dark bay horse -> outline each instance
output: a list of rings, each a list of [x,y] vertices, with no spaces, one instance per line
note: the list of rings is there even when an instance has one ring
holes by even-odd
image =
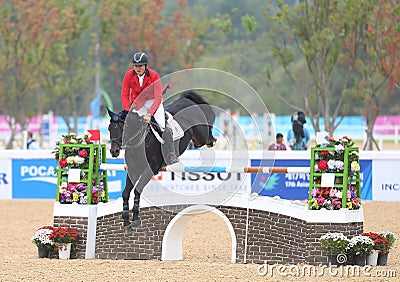
[[[140,196],[144,188],[153,175],[157,174],[165,165],[160,142],[150,128],[149,124],[145,123],[139,115],[131,111],[125,116],[121,113],[115,113],[108,109],[111,120],[108,128],[110,133],[111,147],[110,152],[113,157],[117,157],[123,145],[125,148],[125,161],[128,167],[128,174],[126,180],[126,185],[122,194],[123,200],[123,214],[124,226],[127,231],[131,230],[132,225],[130,221],[129,210],[129,200],[132,189],[134,189],[133,222],[133,226],[137,227],[141,225],[139,213]],[[174,142],[176,152],[180,155],[186,150],[191,140],[196,148],[206,145],[210,147],[214,146],[216,139],[212,134],[212,127],[215,120],[215,114],[212,109],[211,105],[206,102],[202,96],[192,91],[186,91],[181,94],[179,98],[170,103],[165,106],[165,110],[173,115],[174,119],[178,121],[183,130],[184,136]],[[158,126],[152,120],[153,127]]]

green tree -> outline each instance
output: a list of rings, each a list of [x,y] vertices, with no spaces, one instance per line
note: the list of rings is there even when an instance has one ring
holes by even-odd
[[[353,1],[338,1],[304,0],[297,5],[289,6],[283,1],[279,1],[276,11],[266,10],[266,18],[271,24],[270,34],[274,41],[274,45],[271,51],[271,55],[283,69],[298,93],[303,98],[303,106],[295,104],[275,88],[273,83],[274,79],[270,65],[265,68],[267,84],[278,98],[284,103],[296,110],[302,110],[307,113],[315,130],[320,131],[319,117],[324,117],[324,129],[332,135],[344,116],[348,114],[350,106],[354,103],[355,97],[351,96],[351,69],[341,68],[338,61],[342,48],[343,40],[352,35],[348,26],[354,26],[353,17],[343,18],[343,14],[349,7]],[[333,92],[333,72],[339,68],[342,75],[341,87],[336,98]],[[299,67],[294,64],[298,55],[305,61]]]

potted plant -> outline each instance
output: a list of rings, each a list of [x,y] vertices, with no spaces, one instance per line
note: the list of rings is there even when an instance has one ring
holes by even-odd
[[[370,265],[375,266],[377,265],[378,257],[379,253],[387,253],[389,250],[389,241],[382,235],[378,233],[372,232],[368,232],[370,233],[363,233],[363,236],[367,236],[373,240],[374,244],[373,251],[369,254],[367,256],[367,264]]]
[[[38,249],[38,254],[39,258],[42,258],[49,257],[49,251],[53,249],[54,245],[54,241],[50,239],[50,235],[51,235],[53,231],[53,227],[51,226],[44,226],[40,228],[39,228],[32,237],[31,240],[37,247]]]
[[[348,246],[349,242],[348,238],[342,233],[328,233],[320,237],[319,242],[324,250],[327,252],[330,262],[331,265],[338,265],[343,264],[345,263],[347,259],[345,254],[346,252],[346,247]]]
[[[393,247],[396,240],[397,239],[393,233],[388,231],[384,231],[382,232],[378,232],[378,233],[386,238],[388,242],[387,248],[379,252],[378,256],[377,265],[386,265],[387,263],[388,255],[390,251]]]
[[[60,226],[56,228],[55,227],[52,233],[49,237],[52,241],[53,240],[58,250],[60,260],[61,259],[69,259],[70,255],[71,248],[75,247],[77,242],[78,238],[80,235],[76,228],[70,227],[62,227]]]
[[[365,266],[367,254],[371,253],[374,247],[374,241],[370,238],[368,236],[358,235],[350,239],[348,246],[346,248],[346,252],[351,255],[352,255],[354,260],[354,264],[362,266]]]

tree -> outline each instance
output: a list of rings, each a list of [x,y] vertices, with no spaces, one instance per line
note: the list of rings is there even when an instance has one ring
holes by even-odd
[[[374,125],[379,113],[380,105],[386,95],[394,90],[394,86],[397,82],[398,69],[400,54],[398,48],[400,45],[400,16],[397,1],[364,0],[362,1],[352,2],[352,9],[347,10],[344,15],[354,17],[355,23],[352,28],[354,36],[346,38],[344,45],[346,52],[346,57],[342,58],[343,65],[347,67],[351,67],[356,78],[355,91],[358,91],[364,99],[364,114],[366,118],[367,126],[366,131],[367,139],[363,149],[372,150],[374,145],[379,148],[373,136]]]
[[[57,3],[59,12],[59,19],[60,23],[56,32],[61,35],[58,40],[54,40],[50,52],[51,66],[41,67],[39,68],[41,76],[42,88],[48,97],[52,97],[48,101],[53,109],[62,117],[66,124],[69,132],[78,132],[78,117],[87,113],[90,95],[93,89],[88,83],[93,77],[96,71],[90,63],[91,57],[87,47],[85,52],[78,53],[78,47],[90,26],[90,1],[71,0],[67,2],[61,1]]]
[[[108,76],[113,75],[114,79],[114,84],[120,85],[124,73],[129,68],[133,53],[139,51],[145,51],[150,57],[150,67],[156,69],[162,76],[171,72],[191,67],[207,49],[204,43],[204,38],[207,33],[208,29],[211,25],[206,17],[196,17],[192,16],[190,9],[184,0],[176,2],[177,7],[168,15],[164,9],[166,5],[167,0],[161,0],[153,1],[147,0],[133,3],[129,1],[120,12],[118,17],[118,21],[112,25],[114,33],[111,42],[110,39],[105,46],[103,38],[101,42],[104,51],[107,55],[108,61],[104,60],[102,65],[108,65],[107,72]],[[109,86],[116,90],[113,90],[114,97],[119,96],[120,87]],[[104,30],[108,29],[110,24],[106,21],[102,21],[102,25]],[[101,18],[106,19],[103,11]]]
[[[290,6],[279,0],[276,12],[266,9],[266,18],[271,24],[270,35],[273,39],[274,45],[271,52],[271,56],[276,59],[279,66],[283,68],[285,73],[289,78],[295,89],[302,97],[304,105],[300,106],[292,103],[286,96],[278,91],[274,86],[271,66],[267,65],[265,69],[267,85],[281,101],[297,111],[301,110],[307,113],[315,130],[321,131],[319,121],[320,117],[324,117],[324,129],[332,135],[335,130],[349,110],[356,97],[350,95],[355,92],[349,91],[351,80],[351,69],[341,68],[343,76],[342,86],[338,93],[338,97],[333,94],[333,72],[340,67],[338,60],[344,39],[352,35],[347,26],[353,26],[353,18],[343,18],[343,14],[349,7],[353,1],[303,0],[298,5]],[[294,59],[299,53],[304,60],[304,64],[295,66]]]
[[[54,30],[58,25],[58,10],[53,0],[45,1],[41,0],[27,1],[20,0],[6,1],[2,0],[0,3],[0,11],[1,15],[0,20],[0,62],[0,71],[1,75],[0,80],[0,90],[3,101],[0,106],[1,111],[8,117],[8,123],[11,130],[11,136],[6,147],[11,150],[18,126],[22,129],[26,129],[27,118],[31,117],[41,109],[41,97],[38,91],[40,85],[38,81],[39,76],[37,71],[41,66],[46,67],[49,63],[49,58],[48,53],[52,46],[53,40],[59,36]]]

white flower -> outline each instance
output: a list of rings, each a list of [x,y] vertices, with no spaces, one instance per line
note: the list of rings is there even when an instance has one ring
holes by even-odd
[[[39,243],[45,245],[54,245],[54,242],[48,238],[52,234],[53,230],[45,228],[44,229],[40,229],[36,231],[36,233],[32,236],[31,241],[34,243]]]
[[[396,239],[398,238],[394,235],[395,234],[389,231],[382,231],[380,232],[375,232],[385,237],[389,236],[388,235]]]
[[[84,163],[85,161],[85,159],[84,158],[77,155],[74,157],[73,158],[74,163],[79,165]]]
[[[348,240],[348,238],[342,233],[335,232],[337,233],[332,232],[331,234],[331,232],[326,234],[325,234],[320,237],[320,240],[330,239],[337,240]]]
[[[334,164],[334,167],[339,170],[343,170],[344,168],[344,162],[339,160],[336,160]]]
[[[337,191],[335,194],[336,197],[338,198],[342,198],[342,192],[341,191]]]
[[[339,153],[344,151],[344,146],[340,144],[339,145],[335,145],[335,151]]]
[[[334,169],[335,165],[335,160],[330,160],[326,163],[328,164],[328,168],[330,169]]]

